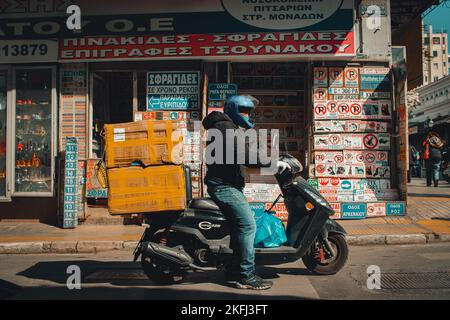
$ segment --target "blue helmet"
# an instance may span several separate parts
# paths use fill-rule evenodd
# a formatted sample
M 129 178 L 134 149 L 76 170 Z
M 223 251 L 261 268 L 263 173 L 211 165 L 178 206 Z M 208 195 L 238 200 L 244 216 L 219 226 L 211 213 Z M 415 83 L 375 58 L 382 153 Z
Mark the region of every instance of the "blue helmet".
M 246 128 L 246 129 L 253 128 L 254 124 L 250 122 L 249 117 L 241 114 L 241 112 L 250 113 L 258 104 L 258 100 L 250 95 L 235 95 L 228 98 L 227 99 L 225 104 L 224 113 L 228 115 L 233 121 L 237 125 Z

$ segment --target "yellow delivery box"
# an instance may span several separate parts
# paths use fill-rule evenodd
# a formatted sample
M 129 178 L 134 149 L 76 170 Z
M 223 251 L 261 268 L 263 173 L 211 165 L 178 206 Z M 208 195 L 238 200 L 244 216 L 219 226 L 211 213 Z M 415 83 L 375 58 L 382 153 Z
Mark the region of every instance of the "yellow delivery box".
M 141 213 L 168 211 L 179 211 L 185 209 L 186 205 L 186 192 L 184 170 L 183 166 L 177 165 L 163 165 L 159 166 L 152 166 L 144 168 L 137 166 L 107 169 L 108 187 L 108 209 L 111 215 L 118 214 Z
M 176 121 L 165 120 L 157 121 L 146 120 L 142 121 L 114 124 L 105 124 L 105 136 L 106 146 L 105 157 L 107 168 L 130 166 L 133 161 L 140 161 L 145 165 L 159 165 L 165 163 L 181 164 L 183 160 L 183 135 Z

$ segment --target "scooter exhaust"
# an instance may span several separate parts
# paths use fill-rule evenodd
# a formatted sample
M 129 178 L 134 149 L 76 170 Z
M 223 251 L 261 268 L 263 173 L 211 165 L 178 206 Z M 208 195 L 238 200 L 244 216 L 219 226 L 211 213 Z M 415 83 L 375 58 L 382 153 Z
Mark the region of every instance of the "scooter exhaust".
M 193 258 L 187 253 L 183 250 L 182 246 L 172 247 L 174 248 L 161 245 L 156 243 L 150 242 L 143 242 L 141 245 L 141 251 L 143 255 L 147 257 L 154 258 L 182 267 L 187 267 L 193 263 Z

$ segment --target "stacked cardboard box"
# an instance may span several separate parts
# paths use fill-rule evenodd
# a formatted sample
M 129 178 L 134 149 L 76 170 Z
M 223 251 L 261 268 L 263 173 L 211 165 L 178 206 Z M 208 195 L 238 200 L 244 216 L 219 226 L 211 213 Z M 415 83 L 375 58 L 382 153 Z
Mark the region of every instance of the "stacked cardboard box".
M 183 210 L 186 205 L 186 194 L 183 165 L 177 165 L 183 162 L 183 137 L 176 121 L 140 121 L 136 122 L 105 125 L 106 158 L 108 185 L 108 207 L 110 214 L 125 214 Z
M 201 165 L 202 160 L 201 145 L 201 133 L 202 127 L 199 112 L 195 111 L 138 111 L 134 113 L 134 121 L 143 121 L 141 120 L 157 121 L 168 120 L 176 122 L 177 128 L 181 131 L 183 138 L 183 152 L 182 161 L 185 165 L 190 166 L 192 178 L 192 191 L 193 197 L 201 197 L 201 188 L 202 184 Z

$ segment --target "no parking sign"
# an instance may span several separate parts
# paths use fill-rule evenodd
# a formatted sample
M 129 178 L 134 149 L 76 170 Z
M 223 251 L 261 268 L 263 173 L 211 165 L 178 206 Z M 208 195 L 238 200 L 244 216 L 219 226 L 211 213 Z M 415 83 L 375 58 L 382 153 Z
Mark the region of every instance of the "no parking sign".
M 317 67 L 315 68 L 314 69 L 314 87 L 327 87 L 328 85 L 328 72 L 326 67 Z
M 337 67 L 332 67 L 328 69 L 330 70 L 329 71 L 330 87 L 343 87 L 343 77 L 344 79 L 343 72 L 343 68 Z
M 359 87 L 359 70 L 358 68 L 348 67 L 346 69 L 345 67 L 344 73 L 345 87 Z

